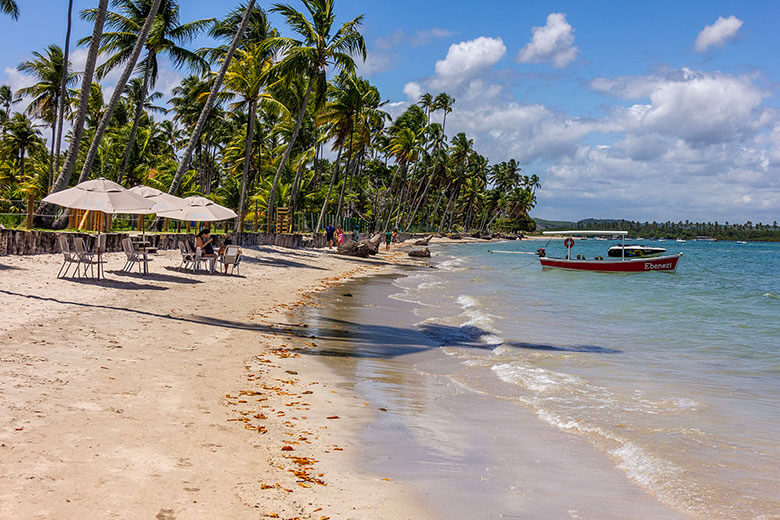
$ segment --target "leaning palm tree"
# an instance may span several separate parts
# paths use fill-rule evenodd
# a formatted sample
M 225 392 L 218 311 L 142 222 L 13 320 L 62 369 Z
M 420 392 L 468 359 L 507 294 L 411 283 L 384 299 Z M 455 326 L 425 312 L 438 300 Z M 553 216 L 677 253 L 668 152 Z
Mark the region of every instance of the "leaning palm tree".
M 208 71 L 208 65 L 198 54 L 183 47 L 212 23 L 214 19 L 204 19 L 182 24 L 180 20 L 180 10 L 177 0 L 164 0 L 159 8 L 145 43 L 146 52 L 139 65 L 143 77 L 144 93 L 154 87 L 158 76 L 159 66 L 158 60 L 161 55 L 167 56 L 176 68 L 187 67 L 202 73 Z M 112 30 L 103 35 L 101 53 L 110 55 L 99 69 L 99 76 L 103 77 L 110 71 L 131 59 L 156 0 L 115 0 L 117 11 L 109 13 L 107 23 Z M 137 129 L 143 113 L 143 101 L 136 105 L 135 116 L 118 178 L 122 178 L 129 162 Z M 95 10 L 85 10 L 84 19 L 94 20 Z
M 277 66 L 279 75 L 283 80 L 290 81 L 297 77 L 307 77 L 307 87 L 297 115 L 294 128 L 277 168 L 268 202 L 267 217 L 272 221 L 277 186 L 296 140 L 313 91 L 317 90 L 316 105 L 321 105 L 325 91 L 327 67 L 331 66 L 348 73 L 355 70 L 354 55 L 360 55 L 364 61 L 366 57 L 366 48 L 364 39 L 357 29 L 363 17 L 359 16 L 345 23 L 334 33 L 335 14 L 334 9 L 334 0 L 301 0 L 311 19 L 307 19 L 306 15 L 286 4 L 275 4 L 272 10 L 283 15 L 287 24 L 292 30 L 300 35 L 302 39 L 288 38 L 277 38 L 269 40 L 269 44 L 278 44 L 284 47 L 284 57 Z
M 0 11 L 11 16 L 14 20 L 18 20 L 19 14 L 19 10 L 17 2 L 14 0 L 0 0 Z
M 183 154 L 176 172 L 172 178 L 168 193 L 173 194 L 177 193 L 180 184 L 185 171 L 189 168 L 190 161 L 195 147 L 200 138 L 202 132 L 215 101 L 220 92 L 225 75 L 235 52 L 242 38 L 248 24 L 250 16 L 254 7 L 255 0 L 249 0 L 240 26 L 234 37 L 230 47 L 225 56 L 221 67 L 213 82 L 211 90 L 202 109 Z
M 97 13 L 95 17 L 95 21 L 82 80 L 82 86 L 79 100 L 78 111 L 73 126 L 71 141 L 64 166 L 52 188 L 51 192 L 57 192 L 67 187 L 75 168 L 84 128 L 84 124 L 87 114 L 89 98 L 102 34 L 108 7 L 108 0 L 100 0 Z M 51 204 L 41 204 L 36 213 L 36 220 L 38 225 L 51 223 L 52 219 L 42 217 L 48 214 L 51 209 Z
M 78 182 L 83 182 L 88 178 L 103 135 L 115 110 L 120 99 L 125 92 L 125 88 L 146 42 L 151 28 L 161 4 L 162 0 L 154 0 L 149 10 L 147 17 L 130 54 L 127 58 L 125 68 L 116 84 L 111 98 L 101 118 L 86 156 Z M 145 97 L 146 93 L 143 87 L 135 88 L 139 93 L 139 98 Z M 121 183 L 121 171 L 116 181 Z M 143 98 L 139 103 L 143 107 L 144 102 Z
M 49 168 L 48 167 L 49 185 L 53 182 L 53 171 L 58 113 L 62 91 L 66 92 L 77 80 L 76 73 L 67 75 L 64 90 L 62 84 L 63 70 L 66 66 L 62 50 L 59 46 L 51 44 L 47 47 L 44 53 L 33 52 L 33 59 L 22 62 L 17 69 L 33 77 L 36 82 L 31 86 L 20 89 L 17 93 L 23 96 L 30 96 L 32 100 L 26 110 L 27 114 L 44 121 L 50 126 L 51 132 Z
M 224 83 L 227 90 L 241 98 L 239 102 L 232 104 L 231 109 L 240 109 L 245 105 L 248 109 L 248 115 L 244 163 L 236 224 L 237 229 L 242 229 L 244 211 L 246 200 L 247 181 L 249 172 L 249 167 L 252 156 L 252 148 L 256 119 L 256 112 L 263 88 L 267 85 L 271 68 L 273 64 L 273 49 L 259 44 L 252 44 L 241 49 L 237 49 L 233 60 L 225 76 Z M 275 33 L 268 25 L 269 35 Z

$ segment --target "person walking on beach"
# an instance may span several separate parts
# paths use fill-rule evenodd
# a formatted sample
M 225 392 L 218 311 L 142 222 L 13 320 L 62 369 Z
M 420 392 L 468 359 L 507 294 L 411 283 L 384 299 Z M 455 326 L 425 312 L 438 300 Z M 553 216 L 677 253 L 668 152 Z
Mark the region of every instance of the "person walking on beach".
M 390 249 L 390 245 L 394 234 L 395 233 L 388 230 L 388 231 L 385 232 L 385 237 L 386 251 Z
M 330 224 L 328 224 L 325 228 L 326 239 L 328 243 L 328 248 L 332 250 L 335 228 Z
M 359 226 L 357 225 L 355 225 L 355 227 L 353 231 L 353 238 L 352 236 L 353 241 L 358 242 L 359 242 Z
M 339 246 L 342 245 L 344 240 L 343 235 L 343 231 L 341 227 L 342 226 L 338 226 L 336 230 L 337 243 Z

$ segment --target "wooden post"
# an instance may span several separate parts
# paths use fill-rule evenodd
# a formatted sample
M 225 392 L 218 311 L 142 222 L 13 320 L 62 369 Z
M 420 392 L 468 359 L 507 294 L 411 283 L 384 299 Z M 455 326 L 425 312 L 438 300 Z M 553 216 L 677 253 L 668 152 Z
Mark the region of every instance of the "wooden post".
M 257 233 L 258 231 L 258 204 L 256 199 L 255 203 L 255 207 L 254 224 L 254 232 Z
M 35 198 L 33 193 L 29 191 L 28 195 L 27 206 L 26 212 L 27 210 L 26 219 L 26 226 L 29 231 L 33 226 L 33 220 L 34 202 Z
M 164 218 L 164 230 L 167 234 L 168 230 L 168 226 L 169 222 L 167 218 Z

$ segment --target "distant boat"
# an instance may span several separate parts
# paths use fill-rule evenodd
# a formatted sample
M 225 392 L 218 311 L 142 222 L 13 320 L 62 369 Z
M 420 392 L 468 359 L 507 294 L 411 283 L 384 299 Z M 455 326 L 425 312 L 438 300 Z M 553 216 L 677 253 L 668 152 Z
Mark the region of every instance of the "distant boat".
M 738 244 L 748 244 L 746 243 L 748 242 L 739 240 L 735 242 Z
M 612 257 L 608 251 L 609 258 L 598 257 L 591 259 L 587 259 L 578 254 L 576 259 L 572 257 L 572 249 L 575 241 L 570 237 L 563 241 L 567 249 L 567 253 L 565 258 L 548 257 L 544 247 L 536 251 L 540 258 L 540 262 L 543 269 L 561 269 L 606 272 L 637 272 L 660 271 L 674 271 L 682 254 L 662 256 L 640 257 L 630 257 L 625 254 L 632 248 L 644 248 L 643 246 L 627 246 L 623 243 L 610 249 L 620 249 L 619 258 Z M 600 235 L 604 233 L 603 231 L 555 231 L 551 232 L 544 232 L 545 235 L 570 235 L 577 234 Z M 612 232 L 624 239 L 628 232 Z M 665 252 L 664 248 L 645 248 L 646 249 L 656 249 Z
M 684 239 L 678 238 L 676 241 L 676 242 L 681 243 L 686 243 L 686 240 Z

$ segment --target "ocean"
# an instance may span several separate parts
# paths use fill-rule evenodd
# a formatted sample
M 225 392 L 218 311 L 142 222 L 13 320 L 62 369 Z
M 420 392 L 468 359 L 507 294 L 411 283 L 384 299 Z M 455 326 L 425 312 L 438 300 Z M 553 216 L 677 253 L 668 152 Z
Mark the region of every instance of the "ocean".
M 780 244 L 761 243 L 641 241 L 684 254 L 675 273 L 615 274 L 542 270 L 532 253 L 547 242 L 534 240 L 434 245 L 430 264 L 411 262 L 393 275 L 354 281 L 330 291 L 323 306 L 307 309 L 304 318 L 318 338 L 316 353 L 353 384 L 354 391 L 378 409 L 376 420 L 363 433 L 368 466 L 374 473 L 409 482 L 442 518 L 641 518 L 760 519 L 780 518 Z M 576 241 L 575 254 L 604 255 L 613 241 Z M 546 246 L 551 255 L 564 252 L 560 240 Z

